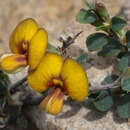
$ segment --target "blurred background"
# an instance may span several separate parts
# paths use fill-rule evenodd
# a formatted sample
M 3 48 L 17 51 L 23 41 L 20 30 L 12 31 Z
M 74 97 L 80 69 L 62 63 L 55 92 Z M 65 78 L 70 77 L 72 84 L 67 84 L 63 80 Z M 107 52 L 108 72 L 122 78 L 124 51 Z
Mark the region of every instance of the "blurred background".
M 76 14 L 79 10 L 81 8 L 85 7 L 85 4 L 81 1 L 83 0 L 0 0 L 0 54 L 4 53 L 9 51 L 8 47 L 9 37 L 11 33 L 15 27 L 19 22 L 20 21 L 26 18 L 31 17 L 35 19 L 38 23 L 40 26 L 45 28 L 49 34 L 49 41 L 53 42 L 53 39 L 58 39 L 58 38 L 60 34 L 64 29 L 67 25 L 69 23 L 73 20 L 75 19 Z M 99 0 L 102 1 L 107 6 L 109 10 L 112 15 L 118 14 L 126 2 L 125 0 Z M 126 5 L 130 5 L 130 4 L 126 4 Z M 92 0 L 87 0 L 90 1 Z M 130 0 L 126 0 L 128 1 Z

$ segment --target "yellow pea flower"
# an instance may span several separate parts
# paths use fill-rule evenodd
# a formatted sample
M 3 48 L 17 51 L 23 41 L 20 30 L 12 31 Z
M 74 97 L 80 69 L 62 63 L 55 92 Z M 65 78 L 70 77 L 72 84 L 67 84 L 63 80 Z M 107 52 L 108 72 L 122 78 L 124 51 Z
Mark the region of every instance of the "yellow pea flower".
M 23 68 L 27 66 L 28 64 L 30 70 L 34 70 L 39 64 L 45 52 L 47 46 L 48 40 L 47 32 L 43 28 L 39 28 L 35 20 L 30 18 L 29 18 L 20 22 L 16 27 L 12 33 L 10 37 L 10 39 L 9 46 L 13 54 L 6 54 L 1 57 L 0 61 L 0 65 L 1 69 L 9 73 L 15 73 L 21 68 Z
M 62 57 L 56 54 L 50 53 L 46 53 L 42 59 L 39 65 L 34 71 L 30 71 L 28 75 L 28 82 L 31 88 L 36 91 L 39 92 L 43 92 L 49 88 L 50 88 L 51 91 L 49 92 L 48 96 L 44 98 L 42 102 L 40 104 L 41 109 L 43 109 L 47 112 L 55 115 L 62 111 L 63 100 L 65 96 L 65 93 L 68 93 L 70 97 L 74 100 L 79 101 L 83 101 L 88 94 L 88 79 L 86 74 L 84 70 L 81 66 L 80 64 L 79 64 L 74 60 L 70 58 L 63 59 Z

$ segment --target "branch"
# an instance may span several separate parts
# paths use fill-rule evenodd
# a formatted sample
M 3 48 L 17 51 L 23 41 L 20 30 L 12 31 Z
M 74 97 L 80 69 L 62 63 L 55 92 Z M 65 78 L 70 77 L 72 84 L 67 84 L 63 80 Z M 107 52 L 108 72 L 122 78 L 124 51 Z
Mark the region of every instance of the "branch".
M 119 78 L 112 83 L 104 85 L 95 86 L 91 86 L 89 89 L 89 92 L 100 90 L 103 90 L 117 88 L 121 86 L 117 85 L 123 76 L 126 74 L 127 70 L 126 68 L 126 71 L 119 76 Z
M 83 31 L 80 31 L 80 32 L 76 34 L 72 39 L 72 37 L 68 37 L 67 40 L 64 40 L 61 36 L 59 40 L 61 41 L 60 42 L 64 43 L 63 44 L 62 48 L 61 48 L 63 52 L 66 48 L 67 48 L 72 44 L 73 44 L 76 39 Z
M 41 101 L 42 101 L 45 96 L 43 95 L 39 96 L 41 97 L 34 98 L 31 96 L 26 97 L 23 101 L 22 99 L 22 102 L 23 106 L 35 105 L 39 105 Z
M 18 89 L 21 85 L 27 81 L 27 76 L 22 79 L 18 81 L 14 84 L 9 86 L 9 91 L 12 93 L 10 94 L 14 94 L 17 90 L 18 92 Z

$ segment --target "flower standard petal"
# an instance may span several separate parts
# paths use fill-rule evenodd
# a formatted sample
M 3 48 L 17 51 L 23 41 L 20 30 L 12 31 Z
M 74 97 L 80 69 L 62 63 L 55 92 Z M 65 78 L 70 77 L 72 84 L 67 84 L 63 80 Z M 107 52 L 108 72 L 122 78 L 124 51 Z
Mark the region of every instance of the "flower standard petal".
M 5 54 L 7 55 L 3 55 L 0 60 L 0 68 L 6 72 L 9 73 L 16 73 L 22 69 L 26 66 L 27 66 L 27 61 L 26 56 L 17 54 Z
M 87 76 L 84 70 L 81 66 L 80 64 L 79 64 L 75 61 L 73 59 L 67 58 L 64 62 L 61 74 L 61 76 L 64 82 L 68 93 L 72 98 L 73 99 L 77 101 L 83 101 L 88 94 L 88 81 Z
M 30 71 L 28 75 L 28 82 L 31 88 L 38 92 L 42 92 L 46 90 L 49 87 L 47 86 L 50 80 L 55 77 L 59 77 L 62 67 L 63 63 L 63 60 L 61 56 L 51 53 L 46 53 L 43 57 L 39 65 L 34 71 Z
M 30 70 L 32 70 L 36 68 L 40 62 L 45 52 L 47 46 L 48 40 L 47 32 L 42 28 L 38 30 L 36 34 L 35 34 L 30 42 L 29 47 L 29 53 L 28 57 L 30 68 Z
M 24 51 L 22 50 L 21 49 L 20 44 L 28 44 L 34 35 L 37 31 L 38 30 L 38 26 L 37 24 L 33 19 L 29 18 L 27 19 L 26 19 L 19 23 L 16 27 L 12 33 L 10 38 L 10 42 L 9 45 L 10 43 L 10 48 L 13 53 L 21 53 Z

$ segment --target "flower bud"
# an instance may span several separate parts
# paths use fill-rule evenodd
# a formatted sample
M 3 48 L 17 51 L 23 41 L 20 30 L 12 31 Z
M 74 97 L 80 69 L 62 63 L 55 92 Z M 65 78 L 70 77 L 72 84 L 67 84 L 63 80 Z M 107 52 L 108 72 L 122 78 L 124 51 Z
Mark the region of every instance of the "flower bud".
M 107 8 L 103 5 L 105 4 L 100 3 L 96 3 L 95 7 L 96 11 L 103 20 L 106 21 L 109 19 L 109 16 Z
M 9 73 L 16 73 L 17 72 L 26 66 L 27 64 L 26 56 L 17 54 L 6 54 L 2 56 L 0 60 L 0 68 L 6 72 Z

